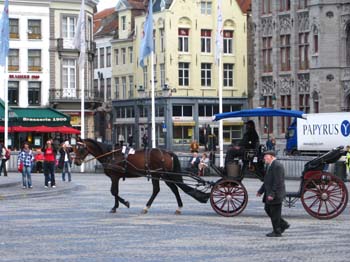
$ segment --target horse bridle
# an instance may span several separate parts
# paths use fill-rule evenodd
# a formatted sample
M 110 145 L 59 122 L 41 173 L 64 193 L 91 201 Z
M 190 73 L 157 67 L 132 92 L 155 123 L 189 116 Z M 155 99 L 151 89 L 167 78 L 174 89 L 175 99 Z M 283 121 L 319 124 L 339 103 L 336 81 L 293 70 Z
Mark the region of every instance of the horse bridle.
M 112 154 L 112 153 L 120 151 L 122 149 L 118 148 L 120 149 L 113 150 L 109 152 L 102 154 L 87 160 L 81 159 L 80 157 L 78 158 L 82 163 L 86 163 L 94 160 L 95 159 L 97 160 L 102 157 Z M 87 147 L 85 143 L 81 142 L 77 142 L 78 145 L 82 146 L 86 149 Z

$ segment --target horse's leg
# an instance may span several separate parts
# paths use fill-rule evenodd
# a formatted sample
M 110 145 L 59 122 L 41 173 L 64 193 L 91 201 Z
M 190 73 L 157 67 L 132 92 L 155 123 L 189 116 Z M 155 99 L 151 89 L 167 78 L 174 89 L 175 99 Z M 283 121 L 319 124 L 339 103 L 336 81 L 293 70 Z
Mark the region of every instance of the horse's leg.
M 128 208 L 130 208 L 130 204 L 129 201 L 127 201 L 119 196 L 117 196 L 120 203 L 121 203 L 127 207 Z
M 181 214 L 181 209 L 183 206 L 182 200 L 178 190 L 178 188 L 174 183 L 170 182 L 165 182 L 174 194 L 176 196 L 177 204 L 178 202 L 178 207 L 176 211 L 175 210 L 175 214 Z
M 160 179 L 152 179 L 153 191 L 151 196 L 147 203 L 145 208 L 143 209 L 142 213 L 145 214 L 149 211 L 148 210 L 151 206 L 155 198 L 159 192 L 160 191 L 159 180 Z

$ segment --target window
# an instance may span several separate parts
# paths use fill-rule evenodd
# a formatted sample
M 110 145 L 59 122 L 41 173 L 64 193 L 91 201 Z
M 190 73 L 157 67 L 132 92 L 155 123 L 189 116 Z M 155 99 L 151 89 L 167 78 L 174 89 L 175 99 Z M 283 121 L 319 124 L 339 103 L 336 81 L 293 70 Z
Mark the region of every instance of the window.
M 119 85 L 119 78 L 117 77 L 114 78 L 115 84 L 115 98 L 118 99 L 119 99 L 119 92 L 120 94 Z
M 272 0 L 261 0 L 262 4 L 262 12 L 263 14 L 267 14 L 271 13 L 272 7 Z
M 298 40 L 299 48 L 299 69 L 304 70 L 309 68 L 308 50 L 309 48 L 308 37 L 309 33 L 299 33 L 299 42 Z
M 262 51 L 263 57 L 263 72 L 272 72 L 272 38 L 271 36 L 269 37 L 263 37 L 262 41 L 263 43 Z
M 106 97 L 107 101 L 111 100 L 111 94 L 112 96 L 111 87 L 111 78 L 107 78 L 106 80 L 107 84 L 106 91 Z
M 178 29 L 178 51 L 181 52 L 188 52 L 189 50 L 189 29 L 185 29 L 182 28 Z
M 147 70 L 148 72 L 147 67 L 148 66 L 144 66 L 143 69 L 143 81 L 144 79 L 143 84 L 143 90 L 146 90 L 148 86 L 148 77 Z
M 290 0 L 279 0 L 279 10 L 282 11 L 289 11 L 290 9 Z
M 116 49 L 114 50 L 115 54 L 115 65 L 118 65 L 119 63 L 119 49 Z
M 126 97 L 127 95 L 126 80 L 126 77 L 122 77 L 122 98 L 124 99 L 128 98 Z
M 28 20 L 28 32 L 27 30 L 28 35 L 28 39 L 41 39 L 41 20 Z
M 291 95 L 281 95 L 280 100 L 281 105 L 281 109 L 286 110 L 290 110 L 292 109 L 291 104 Z M 289 117 L 281 117 L 281 133 L 286 133 L 289 126 L 290 126 L 291 122 L 291 118 Z
M 19 82 L 17 81 L 9 81 L 8 84 L 8 101 L 9 105 L 14 106 L 18 105 L 19 89 Z
M 220 106 L 216 105 L 200 104 L 198 108 L 198 116 L 201 117 L 211 117 L 215 114 L 219 113 L 219 107 Z
M 19 71 L 19 49 L 11 49 L 9 50 L 8 59 L 8 71 Z
M 19 19 L 9 19 L 9 37 L 12 39 L 19 39 Z
M 37 71 L 37 72 L 42 70 L 41 65 L 41 50 L 28 50 L 28 71 Z
M 182 117 L 192 117 L 193 115 L 192 110 L 192 106 L 190 105 L 173 105 L 173 116 Z
M 129 59 L 129 63 L 132 64 L 133 62 L 133 47 L 128 47 Z
M 201 6 L 201 14 L 206 15 L 211 15 L 212 11 L 212 0 L 201 0 L 200 4 Z
M 304 112 L 306 113 L 310 113 L 310 104 L 309 99 L 310 101 L 310 95 L 308 94 L 299 94 L 299 110 Z
M 242 130 L 240 126 L 224 126 L 223 129 L 223 139 L 224 143 L 234 143 L 234 142 L 242 139 Z
M 290 35 L 281 35 L 280 38 L 280 54 L 281 70 L 284 71 L 289 71 L 291 66 L 290 63 Z
M 165 86 L 165 64 L 161 63 L 163 64 L 160 64 L 160 84 L 163 89 Z
M 189 63 L 185 63 L 181 62 L 180 64 L 179 62 L 178 80 L 179 86 L 189 86 Z
M 76 67 L 75 60 L 73 59 L 63 59 L 62 72 L 62 90 L 62 97 L 71 98 L 75 98 L 77 97 L 76 86 Z
M 133 98 L 134 96 L 134 81 L 133 76 L 129 76 L 129 98 Z
M 308 2 L 307 0 L 298 0 L 298 9 L 303 9 L 307 8 Z
M 346 65 L 349 66 L 350 66 L 350 23 L 348 23 L 346 30 L 346 51 L 345 49 L 346 55 Z
M 121 19 L 121 23 L 123 32 L 125 29 L 126 31 L 126 16 L 122 16 Z
M 316 54 L 318 53 L 318 33 L 316 33 L 318 32 L 314 33 L 313 38 L 313 53 Z M 350 46 L 350 42 L 348 46 L 349 48 Z
M 201 30 L 201 52 L 204 53 L 210 53 L 211 51 L 211 30 Z
M 106 67 L 111 67 L 111 47 L 106 47 Z
M 202 63 L 201 66 L 201 86 L 208 87 L 212 86 L 211 85 L 211 64 L 209 63 Z
M 273 132 L 273 117 L 263 117 L 264 131 L 265 134 L 269 134 Z M 263 107 L 272 108 L 274 107 L 274 104 L 276 99 L 274 96 L 270 95 L 268 96 L 264 96 L 263 99 Z
M 72 16 L 63 16 L 62 21 L 62 37 L 64 38 L 73 39 L 75 34 L 75 31 L 76 17 Z
M 28 101 L 29 105 L 40 105 L 41 95 L 41 82 L 28 82 Z
M 225 30 L 224 29 L 223 36 L 223 53 L 226 54 L 233 54 L 233 31 Z
M 192 136 L 194 134 L 193 130 L 193 126 L 173 126 L 173 143 L 176 144 L 190 144 L 193 139 Z
M 226 87 L 233 87 L 233 64 L 224 64 L 223 67 L 223 86 Z
M 164 29 L 160 29 L 159 31 L 160 35 L 160 52 L 164 52 L 165 51 L 164 38 Z
M 121 48 L 121 52 L 122 64 L 126 64 L 126 48 Z
M 105 66 L 105 59 L 104 61 L 105 55 L 105 50 L 104 48 L 100 48 L 99 50 L 100 60 L 99 58 L 100 62 L 100 68 L 104 68 Z

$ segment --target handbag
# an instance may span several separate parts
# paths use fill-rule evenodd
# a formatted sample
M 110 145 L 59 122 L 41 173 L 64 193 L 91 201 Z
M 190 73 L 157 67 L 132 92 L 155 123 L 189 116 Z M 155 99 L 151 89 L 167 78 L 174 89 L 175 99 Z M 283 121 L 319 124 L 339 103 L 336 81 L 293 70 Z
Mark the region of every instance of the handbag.
M 21 174 L 23 171 L 23 163 L 20 163 L 19 167 L 18 165 L 18 170 Z

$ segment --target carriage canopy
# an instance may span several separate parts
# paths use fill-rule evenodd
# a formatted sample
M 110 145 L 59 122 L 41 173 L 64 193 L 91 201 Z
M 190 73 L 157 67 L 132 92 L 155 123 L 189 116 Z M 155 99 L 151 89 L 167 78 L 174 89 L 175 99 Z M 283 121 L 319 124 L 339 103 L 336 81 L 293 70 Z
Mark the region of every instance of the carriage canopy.
M 228 118 L 241 117 L 246 117 L 267 116 L 284 116 L 291 117 L 306 118 L 306 116 L 304 112 L 296 110 L 270 109 L 272 108 L 257 108 L 253 109 L 247 109 L 239 111 L 227 112 L 213 115 L 213 121 L 216 121 Z

